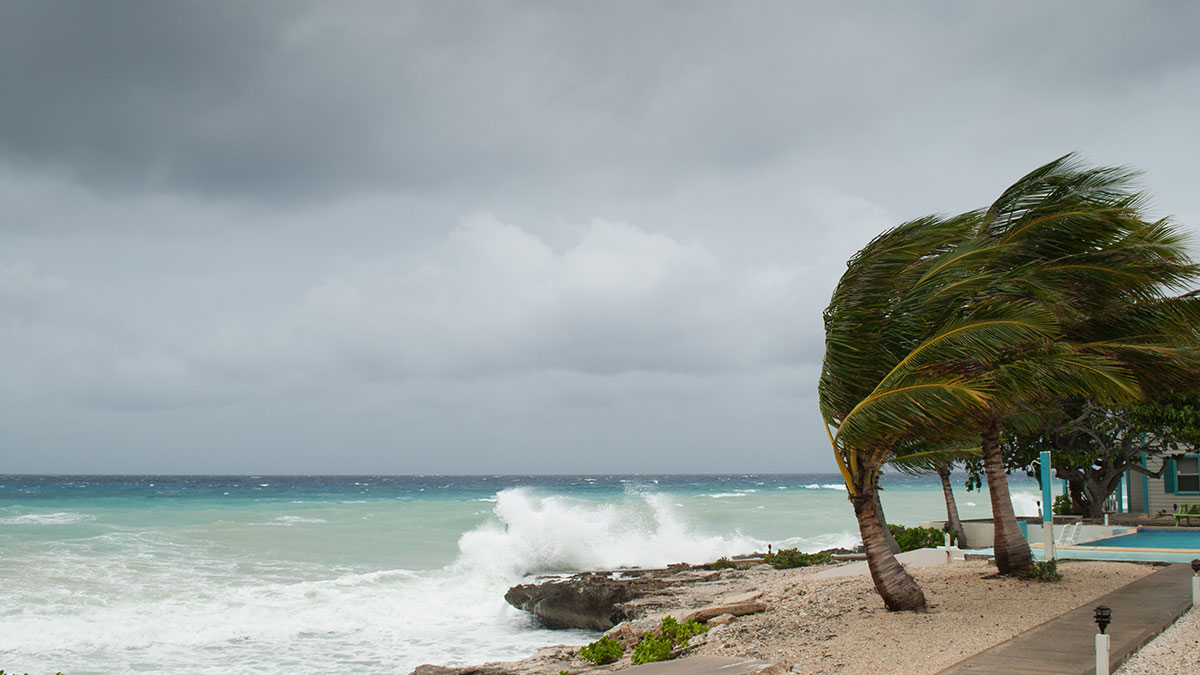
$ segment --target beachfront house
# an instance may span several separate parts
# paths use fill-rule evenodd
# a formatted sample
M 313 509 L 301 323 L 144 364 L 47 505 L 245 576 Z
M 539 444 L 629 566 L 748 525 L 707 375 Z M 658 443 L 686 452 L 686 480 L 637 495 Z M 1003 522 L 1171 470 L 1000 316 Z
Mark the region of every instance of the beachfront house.
M 1174 505 L 1180 503 L 1200 503 L 1200 455 L 1185 455 L 1178 458 L 1165 460 L 1167 464 L 1160 478 L 1154 478 L 1135 471 L 1126 472 L 1125 485 L 1128 496 L 1128 511 L 1132 513 L 1156 514 L 1162 512 L 1169 514 L 1174 513 Z M 1141 453 L 1141 465 L 1154 473 L 1163 467 L 1164 457 L 1147 457 L 1146 453 Z

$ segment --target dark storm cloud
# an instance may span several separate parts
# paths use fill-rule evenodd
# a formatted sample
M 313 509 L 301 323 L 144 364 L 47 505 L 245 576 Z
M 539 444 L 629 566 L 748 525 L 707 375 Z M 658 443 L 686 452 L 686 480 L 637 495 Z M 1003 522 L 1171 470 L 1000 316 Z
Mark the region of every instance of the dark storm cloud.
M 363 3 L 51 2 L 5 2 L 0 11 L 0 161 L 68 174 L 88 184 L 131 190 L 158 189 L 224 197 L 295 199 L 359 190 L 477 187 L 536 176 L 565 184 L 596 179 L 672 184 L 672 173 L 762 164 L 790 154 L 831 152 L 830 140 L 913 132 L 905 127 L 876 129 L 873 122 L 882 107 L 903 121 L 928 123 L 984 113 L 1023 116 L 1061 96 L 1095 87 L 1135 87 L 1195 58 L 1197 43 L 1188 35 L 1200 12 L 1190 4 L 1097 3 L 999 6 L 945 2 L 908 5 L 693 3 L 684 9 L 669 3 Z M 947 76 L 962 75 L 966 90 L 945 89 Z M 935 16 L 941 30 L 924 29 Z
M 1199 4 L 1176 2 L 671 3 L 535 2 L 13 2 L 0 3 L 0 373 L 0 466 L 28 471 L 532 471 L 643 470 L 748 471 L 833 469 L 814 399 L 823 346 L 820 316 L 847 258 L 882 230 L 914 216 L 979 208 L 1025 171 L 1066 152 L 1080 149 L 1091 162 L 1144 168 L 1155 203 L 1193 231 L 1200 218 L 1192 158 L 1200 153 Z

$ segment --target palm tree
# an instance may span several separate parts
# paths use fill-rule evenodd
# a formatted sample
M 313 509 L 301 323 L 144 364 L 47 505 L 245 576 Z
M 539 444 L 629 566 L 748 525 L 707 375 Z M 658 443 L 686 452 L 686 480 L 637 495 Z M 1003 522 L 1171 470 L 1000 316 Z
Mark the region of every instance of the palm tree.
M 973 434 L 969 415 L 983 413 L 992 397 L 993 380 L 986 368 L 966 374 L 950 365 L 965 360 L 994 360 L 1022 345 L 1050 340 L 1056 334 L 1051 316 L 1037 303 L 1003 300 L 972 301 L 975 285 L 964 281 L 978 266 L 974 260 L 979 249 L 969 237 L 978 228 L 977 212 L 947 219 L 930 217 L 906 223 L 879 236 L 851 259 L 825 313 L 826 353 L 819 388 L 820 405 L 834 453 L 858 521 L 873 580 L 888 609 L 924 611 L 925 595 L 894 557 L 884 538 L 876 491 L 883 465 L 941 451 L 928 449 L 930 437 L 946 441 Z
M 956 458 L 950 455 L 952 444 L 942 443 L 934 445 L 942 450 L 937 452 L 931 452 L 926 455 L 913 457 L 912 460 L 903 462 L 893 461 L 892 466 L 902 472 L 912 475 L 925 475 L 933 472 L 938 476 L 942 486 L 947 515 L 946 529 L 953 535 L 959 547 L 968 547 L 968 542 L 957 507 L 952 485 L 950 479 Z M 976 459 L 979 454 L 978 443 L 974 442 L 971 448 L 963 448 L 962 453 Z
M 827 432 L 858 520 L 875 586 L 889 609 L 923 610 L 924 595 L 886 547 L 875 488 L 883 465 L 944 452 L 954 441 L 976 436 L 980 442 L 996 526 L 996 560 L 1003 573 L 1019 571 L 1031 562 L 1028 545 L 1017 529 L 998 441 L 1006 415 L 1021 401 L 1053 394 L 1081 394 L 1111 401 L 1129 400 L 1139 393 L 1126 365 L 1135 360 L 1183 359 L 1155 333 L 1104 332 L 1102 302 L 1141 303 L 1144 313 L 1156 315 L 1136 327 L 1161 326 L 1164 312 L 1160 288 L 1189 281 L 1197 272 L 1179 248 L 1179 237 L 1164 223 L 1148 223 L 1139 217 L 1140 196 L 1125 189 L 1131 174 L 1115 169 L 1080 170 L 1068 156 L 1040 168 L 1007 190 L 988 210 L 947 218 L 924 217 L 883 233 L 852 258 L 825 312 L 826 354 L 818 393 Z
M 1197 269 L 1186 254 L 1181 236 L 1165 221 L 1148 222 L 1142 215 L 1144 196 L 1129 187 L 1137 174 L 1118 168 L 1083 169 L 1070 154 L 1033 171 L 1009 188 L 983 215 L 976 237 L 994 248 L 988 269 L 1010 271 L 995 277 L 985 290 L 992 297 L 1037 302 L 1053 313 L 1061 333 L 1057 339 L 1056 378 L 1042 374 L 1030 381 L 1027 360 L 1005 374 L 1003 363 L 975 364 L 998 372 L 997 382 L 1001 393 L 978 418 L 982 455 L 993 513 L 995 557 L 1000 573 L 1019 572 L 1032 562 L 1028 542 L 1020 535 L 1011 503 L 999 438 L 1006 419 L 1013 420 L 1014 403 L 1047 395 L 1065 395 L 1073 391 L 1108 401 L 1127 401 L 1140 395 L 1138 380 L 1189 371 L 1196 335 L 1195 302 L 1166 296 L 1167 289 L 1181 288 L 1197 276 Z M 1097 362 L 1115 366 L 1099 377 L 1089 377 L 1088 368 Z
M 947 528 L 954 536 L 960 549 L 969 545 L 959 514 L 950 479 L 953 463 L 941 461 L 936 463 L 934 470 L 939 477 L 942 486 L 947 512 Z

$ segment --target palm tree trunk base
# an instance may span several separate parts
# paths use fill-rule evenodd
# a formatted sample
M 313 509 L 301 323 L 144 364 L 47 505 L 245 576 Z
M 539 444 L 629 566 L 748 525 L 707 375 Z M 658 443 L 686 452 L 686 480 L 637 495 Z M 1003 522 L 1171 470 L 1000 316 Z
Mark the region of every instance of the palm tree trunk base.
M 923 592 L 914 580 L 902 566 L 891 551 L 885 538 L 874 494 L 855 496 L 852 500 L 866 552 L 868 565 L 875 587 L 884 601 L 886 608 L 891 611 L 927 612 L 927 604 Z

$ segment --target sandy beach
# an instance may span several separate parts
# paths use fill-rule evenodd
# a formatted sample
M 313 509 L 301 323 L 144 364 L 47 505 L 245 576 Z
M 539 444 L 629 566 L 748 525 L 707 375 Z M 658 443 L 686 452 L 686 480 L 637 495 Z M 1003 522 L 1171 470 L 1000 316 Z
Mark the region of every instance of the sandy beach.
M 763 614 L 742 617 L 727 626 L 716 628 L 698 653 L 748 656 L 770 661 L 796 673 L 881 672 L 933 673 L 1154 571 L 1153 566 L 1125 563 L 1067 562 L 1060 565 L 1063 581 L 1046 583 L 995 576 L 995 568 L 983 560 L 909 569 L 926 594 L 931 610 L 926 614 L 887 612 L 867 576 L 820 580 L 812 571 L 754 571 L 749 576 L 764 592 L 768 608 Z
M 762 565 L 743 571 L 726 570 L 713 582 L 687 585 L 645 618 L 633 623 L 634 628 L 648 628 L 668 613 L 679 618 L 694 610 L 746 593 L 761 592 L 766 611 L 736 618 L 729 623 L 712 627 L 686 654 L 749 657 L 771 662 L 779 673 L 839 673 L 884 672 L 933 673 L 1154 571 L 1155 566 L 1129 563 L 1067 561 L 1059 565 L 1064 579 L 1050 584 L 996 576 L 994 567 L 983 560 L 909 568 L 927 596 L 930 610 L 924 614 L 886 612 L 867 575 L 833 578 L 818 577 L 824 567 L 778 570 Z M 516 664 L 489 664 L 490 670 L 418 669 L 419 673 L 513 673 L 557 675 L 562 669 L 574 673 L 593 669 L 592 665 L 571 656 L 573 648 L 547 648 L 538 656 Z M 604 670 L 620 670 L 630 666 L 629 655 Z

